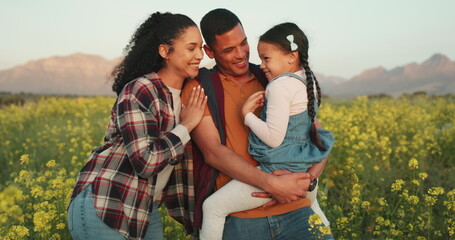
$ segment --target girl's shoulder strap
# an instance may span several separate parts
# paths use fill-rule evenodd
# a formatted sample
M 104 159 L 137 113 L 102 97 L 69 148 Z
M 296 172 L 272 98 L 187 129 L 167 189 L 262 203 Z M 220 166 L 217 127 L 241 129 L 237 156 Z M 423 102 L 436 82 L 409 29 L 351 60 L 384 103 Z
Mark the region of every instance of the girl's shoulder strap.
M 283 73 L 273 78 L 270 82 L 272 82 L 274 80 L 284 76 L 288 76 L 293 77 L 299 80 L 305 84 L 306 86 L 307 84 L 307 80 L 304 78 L 294 73 L 288 72 L 284 73 Z

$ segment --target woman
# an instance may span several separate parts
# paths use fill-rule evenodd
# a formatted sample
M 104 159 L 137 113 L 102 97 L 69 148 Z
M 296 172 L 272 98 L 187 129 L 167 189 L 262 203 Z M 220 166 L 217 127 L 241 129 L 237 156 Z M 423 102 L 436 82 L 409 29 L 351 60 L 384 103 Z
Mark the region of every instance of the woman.
M 198 73 L 199 64 L 203 57 L 201 35 L 195 23 L 188 17 L 180 14 L 162 13 L 156 12 L 149 17 L 136 31 L 125 50 L 126 54 L 125 58 L 113 71 L 114 80 L 113 89 L 118 96 L 111 112 L 111 117 L 103 145 L 95 149 L 79 174 L 68 211 L 68 223 L 73 239 L 163 239 L 163 232 L 157 202 L 161 202 L 161 194 L 175 165 L 183 161 L 184 146 L 190 140 L 189 133 L 201 120 L 207 100 L 201 88 L 193 89 L 191 100 L 187 106 L 180 107 L 180 93 L 184 79 L 195 77 Z

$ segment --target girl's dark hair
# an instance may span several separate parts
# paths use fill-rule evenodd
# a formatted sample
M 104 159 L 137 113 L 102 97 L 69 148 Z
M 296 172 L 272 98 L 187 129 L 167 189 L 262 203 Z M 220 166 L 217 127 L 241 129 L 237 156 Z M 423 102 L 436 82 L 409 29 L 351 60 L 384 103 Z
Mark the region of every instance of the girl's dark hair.
M 201 20 L 200 24 L 201 32 L 203 36 L 205 42 L 208 46 L 212 47 L 215 40 L 215 36 L 220 35 L 231 30 L 240 23 L 241 24 L 240 20 L 235 14 L 228 10 L 223 8 L 219 8 L 211 11 L 206 14 Z
M 318 107 L 321 103 L 321 91 L 317 80 L 309 66 L 308 59 L 309 42 L 306 36 L 303 32 L 296 24 L 287 22 L 275 26 L 260 36 L 259 41 L 270 43 L 275 45 L 286 52 L 291 52 L 291 42 L 287 38 L 287 36 L 292 35 L 294 36 L 294 43 L 296 44 L 300 62 L 301 65 L 305 71 L 307 82 L 307 91 L 308 103 L 307 108 L 311 120 L 310 137 L 312 142 L 321 150 L 325 150 L 316 128 L 313 123 L 316 115 L 315 106 L 314 107 L 315 97 L 313 80 L 317 89 L 317 99 Z
M 129 43 L 124 50 L 125 57 L 121 63 L 115 67 L 111 74 L 114 79 L 112 89 L 119 95 L 126 84 L 131 81 L 139 77 L 152 72 L 157 72 L 163 67 L 164 61 L 157 51 L 160 44 L 166 44 L 171 46 L 169 51 L 173 50 L 172 45 L 175 39 L 179 38 L 188 27 L 197 26 L 189 17 L 181 14 L 173 14 L 168 12 L 164 13 L 156 12 L 151 15 L 145 22 L 141 24 L 132 37 Z

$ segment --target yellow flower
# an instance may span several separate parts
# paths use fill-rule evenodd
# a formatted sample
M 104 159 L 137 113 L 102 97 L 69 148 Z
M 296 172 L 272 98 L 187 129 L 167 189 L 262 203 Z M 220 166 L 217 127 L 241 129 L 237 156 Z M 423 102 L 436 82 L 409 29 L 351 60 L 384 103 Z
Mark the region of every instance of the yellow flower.
M 61 238 L 61 236 L 57 233 L 56 233 L 52 235 L 50 239 L 53 240 L 60 240 Z
M 418 169 L 418 164 L 419 164 L 417 160 L 414 158 L 413 158 L 409 160 L 408 164 L 408 168 L 412 170 Z
M 25 226 L 17 225 L 13 225 L 5 237 L 5 239 L 26 239 L 27 236 L 29 236 L 29 230 Z
M 416 205 L 419 203 L 419 198 L 417 196 L 413 195 L 411 195 L 411 197 L 410 195 L 408 199 L 407 199 L 409 203 Z
M 409 231 L 413 231 L 414 227 L 410 222 L 408 225 L 408 227 Z
M 444 193 L 444 189 L 441 187 L 431 187 L 428 191 L 429 194 L 435 196 L 440 195 Z
M 314 214 L 310 216 L 308 221 L 310 225 L 310 226 L 314 228 L 315 227 L 323 224 L 321 217 L 317 214 Z
M 46 167 L 51 168 L 53 168 L 54 167 L 56 163 L 55 160 L 51 160 L 46 163 Z
M 47 179 L 43 176 L 40 176 L 36 178 L 36 182 L 41 183 L 45 181 Z
M 425 202 L 427 206 L 433 206 L 436 202 L 437 199 L 436 198 L 432 196 L 426 195 L 425 198 Z
M 419 173 L 418 175 L 421 180 L 425 180 L 428 176 L 428 174 L 424 172 Z
M 361 200 L 357 197 L 353 197 L 351 200 L 351 202 L 354 204 L 356 204 Z
M 65 229 L 66 225 L 65 223 L 60 223 L 56 225 L 56 227 L 58 230 Z
M 377 224 L 382 225 L 384 223 L 385 219 L 382 217 L 377 217 L 375 221 Z
M 409 197 L 408 190 L 404 190 L 401 195 L 405 200 L 408 200 Z
M 346 217 L 340 217 L 342 218 L 338 218 L 337 221 L 337 225 L 341 225 L 347 223 L 348 222 L 348 218 Z
M 379 205 L 382 206 L 387 206 L 388 205 L 386 200 L 383 198 L 379 198 L 378 201 Z
M 50 223 L 52 219 L 53 218 L 49 212 L 42 211 L 38 211 L 33 215 L 34 231 L 38 232 L 43 231 L 47 231 L 51 230 L 51 226 L 52 227 Z
M 444 203 L 443 203 L 447 208 L 449 210 L 455 211 L 455 201 L 444 201 Z
M 369 207 L 370 206 L 370 202 L 366 201 L 363 201 L 361 205 L 362 209 L 363 207 L 364 209 Z
M 447 198 L 452 201 L 455 201 L 455 189 L 452 190 L 447 193 Z
M 330 234 L 331 234 L 331 230 L 330 227 L 324 226 L 320 226 L 319 229 L 320 233 L 321 231 L 322 236 L 324 236 Z
M 404 185 L 405 181 L 400 179 L 399 179 L 394 182 L 396 183 L 393 183 L 391 189 L 392 187 L 392 192 L 401 190 L 403 185 Z
M 417 186 L 421 185 L 420 184 L 420 182 L 416 179 L 414 179 L 410 182 L 413 184 Z
M 385 220 L 383 223 L 384 226 L 389 226 L 391 223 L 391 221 L 389 220 Z
M 26 170 L 21 170 L 19 173 L 19 177 L 15 179 L 15 182 L 24 182 L 24 183 L 28 181 L 30 177 L 30 173 Z
M 20 159 L 20 163 L 21 165 L 25 165 L 29 164 L 30 160 L 29 155 L 27 154 L 25 154 L 21 156 Z
M 31 190 L 31 194 L 34 198 L 38 198 L 42 197 L 44 192 L 42 187 L 37 185 L 33 186 Z

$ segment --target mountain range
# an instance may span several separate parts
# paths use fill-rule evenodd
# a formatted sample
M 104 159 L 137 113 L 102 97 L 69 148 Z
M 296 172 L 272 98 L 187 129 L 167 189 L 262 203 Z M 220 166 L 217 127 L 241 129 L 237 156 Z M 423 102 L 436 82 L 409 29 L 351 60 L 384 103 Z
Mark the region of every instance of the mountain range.
M 107 60 L 100 56 L 77 53 L 72 55 L 53 57 L 31 61 L 25 64 L 6 70 L 0 71 L 0 90 L 16 93 L 20 92 L 40 94 L 54 94 L 63 95 L 67 94 L 76 95 L 115 95 L 111 89 L 112 81 L 109 76 L 114 66 L 120 62 L 120 58 L 112 60 Z
M 444 55 L 440 54 L 435 54 L 421 64 L 415 63 L 411 63 L 388 70 L 382 67 L 379 67 L 366 70 L 350 79 L 345 79 L 334 77 L 327 77 L 320 75 L 320 83 L 324 93 L 331 97 L 338 97 L 345 98 L 357 96 L 368 95 L 386 94 L 395 97 L 405 93 L 411 94 L 417 92 L 424 92 L 431 95 L 442 95 L 451 93 L 455 93 L 455 62 Z
M 77 53 L 72 55 L 46 58 L 29 62 L 0 72 L 0 91 L 16 93 L 20 92 L 42 94 L 57 94 L 86 95 L 115 95 L 111 89 L 112 81 L 110 74 L 114 66 L 120 62 L 121 58 L 107 60 L 100 56 Z M 330 97 L 347 98 L 364 95 L 386 94 L 395 97 L 404 93 L 425 92 L 429 94 L 439 95 L 451 93 L 455 93 L 455 62 L 441 54 L 435 54 L 422 63 L 411 63 L 388 70 L 382 67 L 369 69 L 349 79 L 321 74 L 316 74 L 324 94 Z

